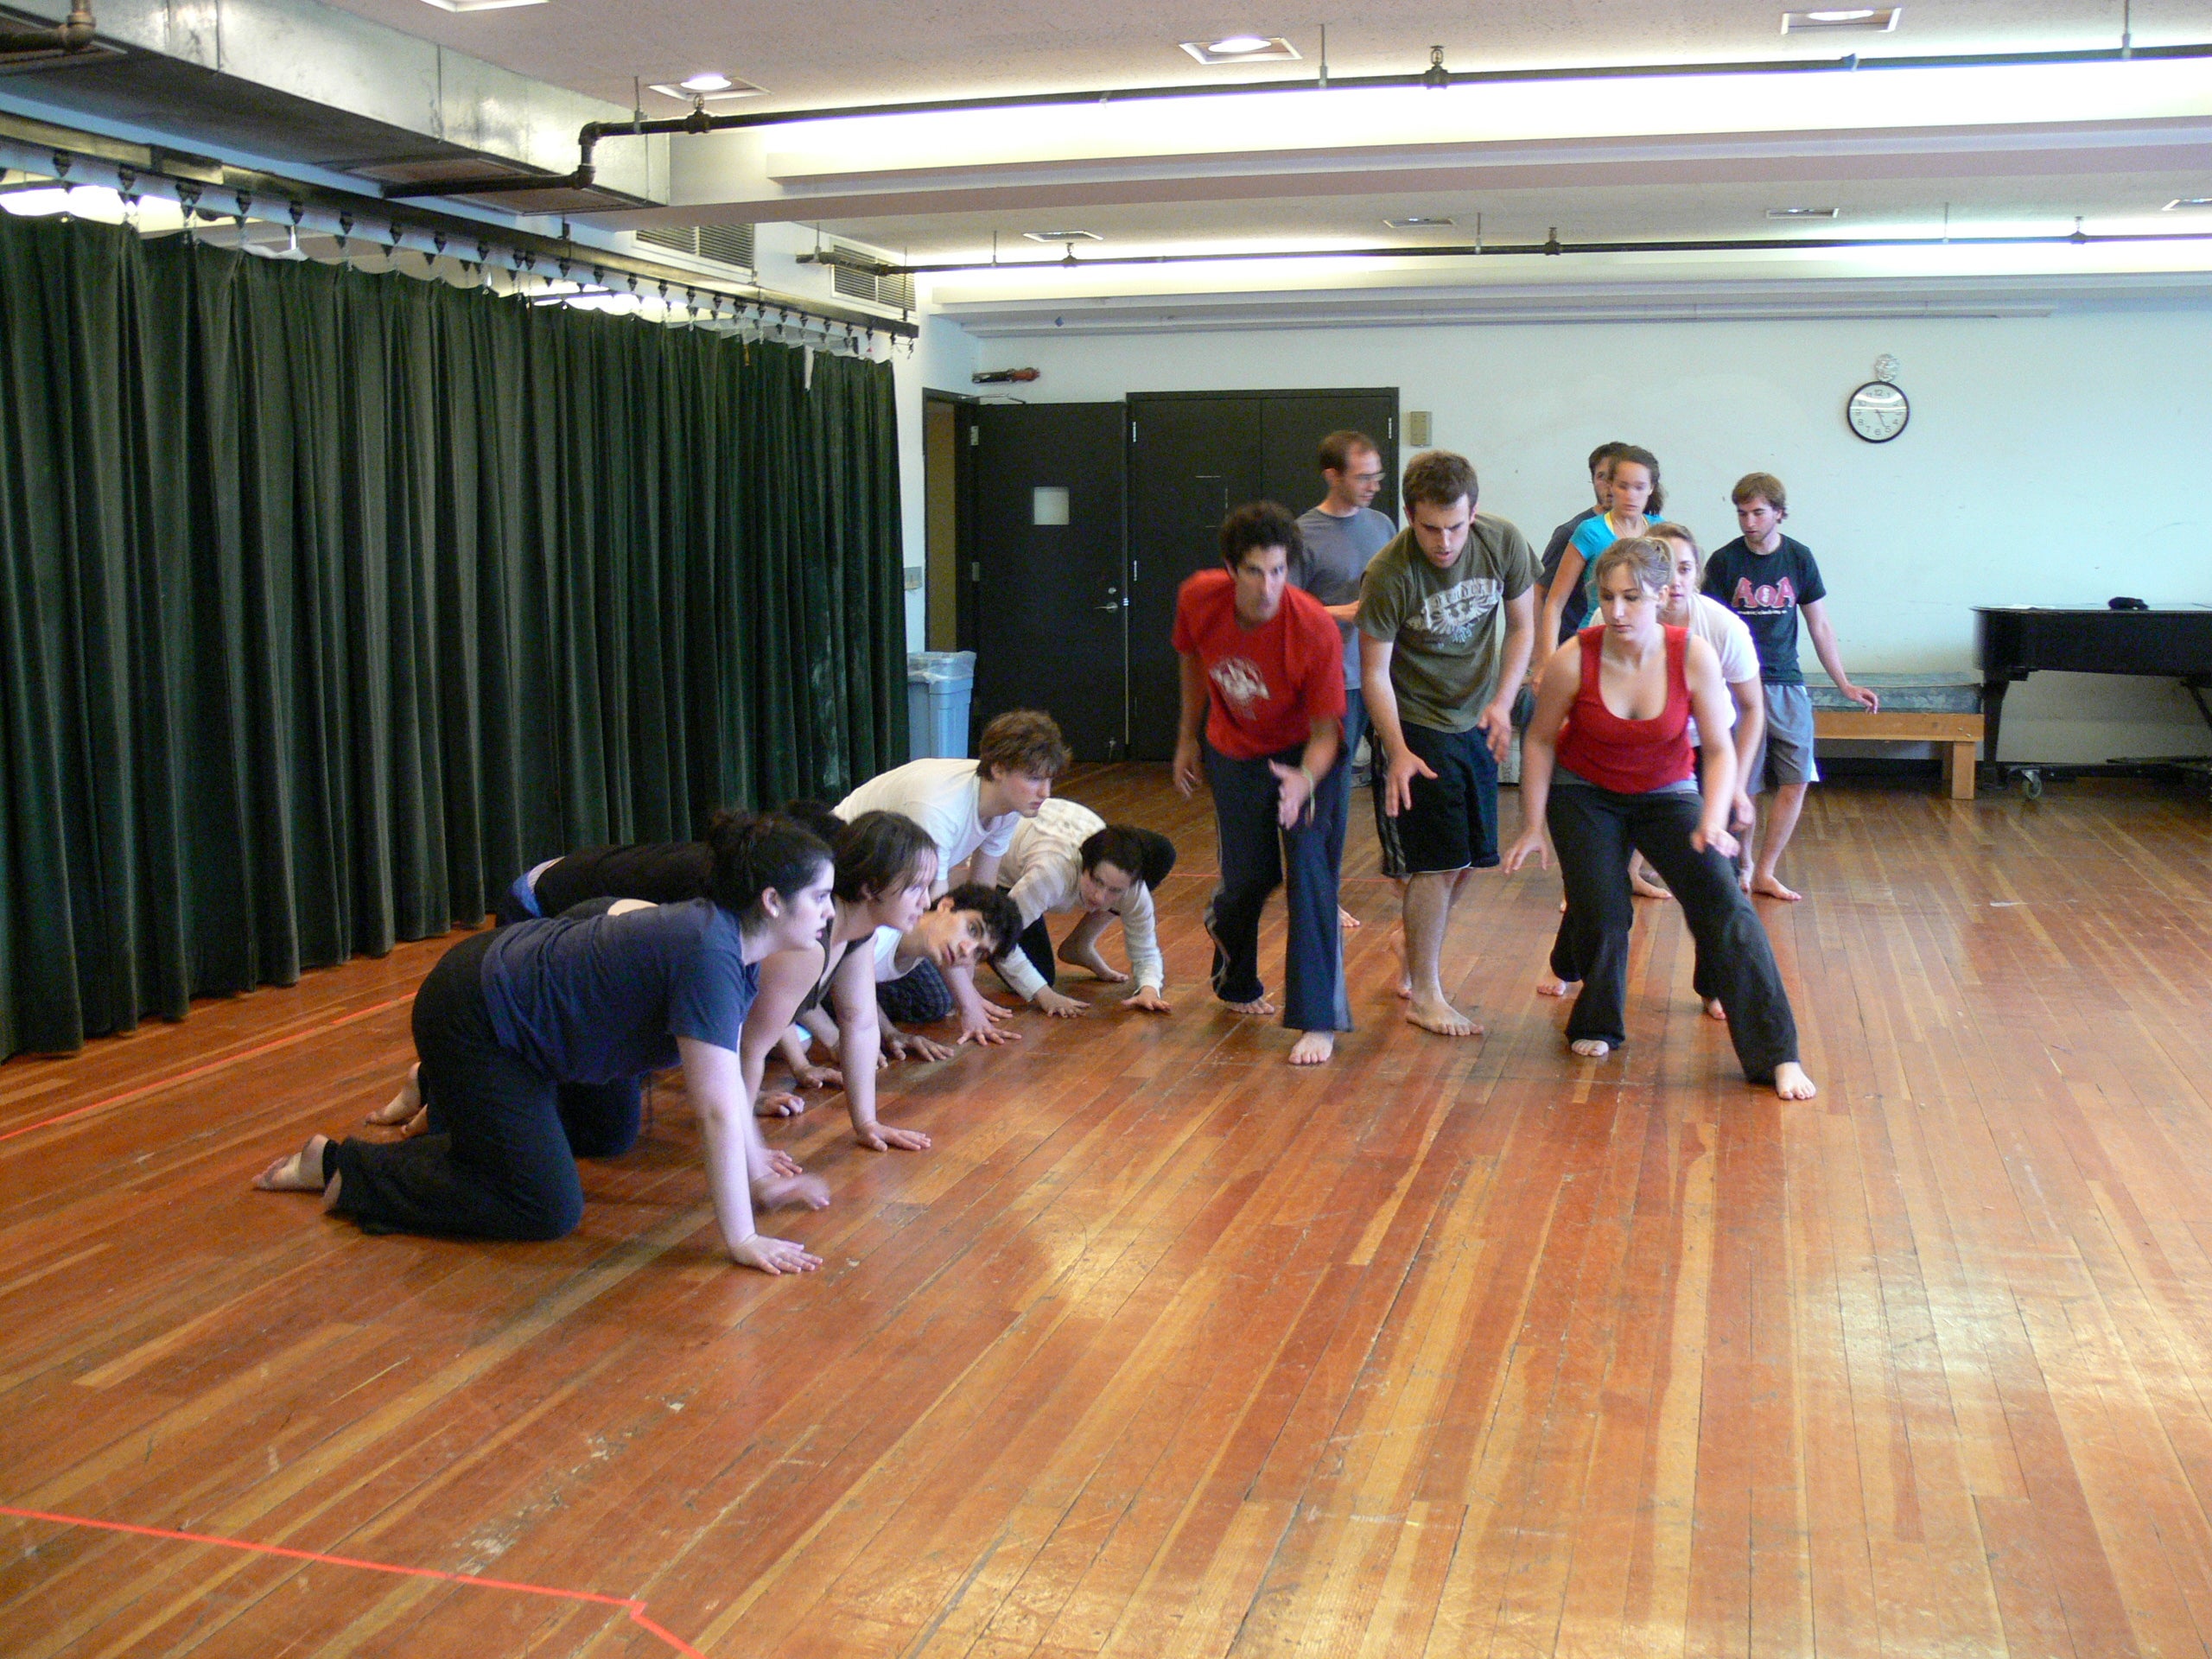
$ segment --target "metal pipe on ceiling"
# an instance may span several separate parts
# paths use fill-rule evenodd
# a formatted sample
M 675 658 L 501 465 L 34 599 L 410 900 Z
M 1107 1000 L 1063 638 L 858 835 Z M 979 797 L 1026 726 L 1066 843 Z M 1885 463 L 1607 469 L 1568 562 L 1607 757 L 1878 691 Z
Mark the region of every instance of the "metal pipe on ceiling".
M 1230 83 L 1212 87 L 1186 84 L 920 100 L 721 115 L 708 114 L 702 96 L 685 116 L 586 124 L 579 131 L 580 164 L 570 175 L 518 176 L 509 174 L 385 187 L 385 199 L 430 196 L 487 195 L 536 190 L 590 188 L 594 178 L 594 153 L 600 140 L 619 137 L 745 130 L 813 121 L 1316 91 L 1325 83 L 1303 79 Z M 1798 59 L 1452 71 L 1451 86 L 1654 78 L 1868 72 L 1923 68 L 1974 68 L 2191 60 L 2212 57 L 2212 41 L 2151 48 L 2124 47 L 2024 52 Z M 1326 77 L 1325 89 L 1432 87 L 1430 69 L 1414 73 Z
M 916 264 L 872 264 L 867 268 L 878 276 L 916 276 L 987 271 L 1063 271 L 1107 266 L 1139 266 L 1327 259 L 1395 259 L 1444 257 L 1550 257 L 1576 254 L 1888 250 L 1948 246 L 2085 245 L 2212 242 L 2212 231 L 2130 233 L 2083 232 L 2077 227 L 2074 232 L 1910 237 L 1810 238 L 1772 237 L 1561 242 L 1554 232 L 1542 242 L 1361 247 L 1334 250 L 1241 250 L 1211 252 L 1093 256 L 1012 262 L 985 259 Z
M 323 232 L 395 246 L 408 234 L 439 251 L 481 248 L 484 261 L 498 255 L 518 270 L 582 272 L 719 297 L 741 308 L 808 326 L 883 334 L 894 340 L 917 338 L 918 324 L 631 255 L 428 208 L 390 204 L 375 196 L 351 193 L 176 152 L 129 144 L 0 113 L 0 148 L 18 155 L 9 165 L 50 170 L 57 180 L 76 184 L 108 183 L 127 196 L 156 188 L 205 220 L 276 218 L 296 226 L 312 213 Z
M 66 20 L 60 24 L 44 28 L 0 30 L 0 58 L 39 54 L 77 55 L 90 52 L 96 42 L 97 27 L 92 13 L 85 0 L 75 0 Z

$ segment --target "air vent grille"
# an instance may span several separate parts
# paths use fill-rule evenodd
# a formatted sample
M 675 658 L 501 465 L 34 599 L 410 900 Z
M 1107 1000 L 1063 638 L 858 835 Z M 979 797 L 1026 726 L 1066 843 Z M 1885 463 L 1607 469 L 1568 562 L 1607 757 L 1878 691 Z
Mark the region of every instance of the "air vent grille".
M 666 249 L 749 271 L 755 269 L 754 227 L 751 225 L 667 227 L 655 226 L 639 230 L 637 238 L 641 245 Z
M 912 312 L 915 302 L 915 284 L 912 275 L 879 275 L 836 264 L 830 266 L 833 290 L 841 296 L 869 302 Z M 843 250 L 862 257 L 875 258 L 860 249 Z
M 702 226 L 697 228 L 697 252 L 702 257 L 748 270 L 755 269 L 755 228 L 752 224 Z

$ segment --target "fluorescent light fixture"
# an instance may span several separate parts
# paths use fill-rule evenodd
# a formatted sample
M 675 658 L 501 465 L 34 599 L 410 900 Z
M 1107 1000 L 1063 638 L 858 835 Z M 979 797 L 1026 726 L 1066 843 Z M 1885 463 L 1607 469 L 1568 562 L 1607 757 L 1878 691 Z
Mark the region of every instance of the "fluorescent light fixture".
M 1455 226 L 1457 221 L 1453 217 L 1412 215 L 1395 219 L 1387 219 L 1383 222 L 1387 227 L 1395 229 L 1433 229 Z
M 1026 238 L 1040 244 L 1064 245 L 1082 242 L 1099 241 L 1103 239 L 1099 234 L 1084 230 L 1064 229 L 1026 232 L 1022 233 Z
M 545 3 L 545 0 L 425 0 L 425 3 L 449 12 L 464 13 L 508 9 L 523 6 Z
M 756 85 L 719 72 L 700 72 L 679 82 L 649 83 L 651 90 L 688 105 L 701 99 L 709 103 L 761 95 L 764 89 Z
M 2161 211 L 2171 212 L 2192 209 L 2212 208 L 2212 197 L 2196 197 L 2193 198 L 2177 198 L 2164 204 Z
M 1183 41 L 1180 48 L 1203 65 L 1217 65 L 1258 61 L 1300 60 L 1300 54 L 1283 37 L 1264 37 L 1250 35 L 1236 35 L 1209 41 Z
M 1833 220 L 1838 218 L 1840 211 L 1837 207 L 1784 207 L 1767 208 L 1765 217 L 1771 220 Z
M 1785 11 L 1783 16 L 1781 33 L 1787 34 L 1848 31 L 1858 32 L 1893 32 L 1901 19 L 1903 6 Z

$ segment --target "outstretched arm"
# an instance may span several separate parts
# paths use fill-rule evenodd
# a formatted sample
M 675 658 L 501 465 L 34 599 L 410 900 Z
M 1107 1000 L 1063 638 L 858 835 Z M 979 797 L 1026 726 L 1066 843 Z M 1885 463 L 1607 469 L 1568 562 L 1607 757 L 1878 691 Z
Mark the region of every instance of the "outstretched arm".
M 833 976 L 829 993 L 840 1035 L 838 1053 L 855 1137 L 860 1145 L 874 1149 L 927 1149 L 930 1137 L 917 1131 L 884 1128 L 876 1119 L 876 1090 L 879 1033 L 873 951 L 855 950 L 849 953 Z
M 743 1063 L 739 1052 L 689 1038 L 678 1038 L 688 1094 L 702 1125 L 709 1187 L 719 1229 L 733 1262 L 772 1274 L 812 1270 L 821 1261 L 794 1243 L 760 1235 L 755 1229 L 752 1186 L 746 1151 L 747 1135 L 753 1132 L 752 1094 L 746 1085 Z
M 1511 709 L 1529 664 L 1536 638 L 1534 587 L 1505 602 L 1507 630 L 1497 693 L 1478 719 L 1478 725 L 1485 733 L 1495 760 L 1504 760 L 1512 741 Z
M 1738 846 L 1728 827 L 1736 806 L 1737 750 L 1732 744 L 1710 741 L 1702 745 L 1704 761 L 1701 784 L 1703 809 L 1699 830 L 1692 836 L 1692 844 L 1700 850 L 1711 849 L 1732 857 Z M 1693 637 L 1687 641 L 1685 669 L 1692 704 L 1700 733 L 1719 731 L 1731 708 L 1728 690 L 1720 677 L 1718 655 L 1705 640 Z
M 1808 601 L 1800 607 L 1818 659 L 1838 689 L 1847 697 L 1859 703 L 1869 712 L 1878 712 L 1879 696 L 1872 690 L 1852 683 L 1842 666 L 1839 646 L 1832 624 L 1825 613 L 1825 601 Z
M 1559 734 L 1580 688 L 1581 652 L 1579 642 L 1572 639 L 1552 652 L 1542 671 L 1535 711 L 1522 740 L 1521 793 L 1522 818 L 1522 832 L 1501 860 L 1503 868 L 1515 871 L 1533 855 L 1541 867 L 1548 864 L 1545 837 L 1545 822 Z
M 1565 610 L 1577 583 L 1580 582 L 1586 562 L 1581 551 L 1570 542 L 1562 551 L 1559 566 L 1544 596 L 1540 623 L 1534 643 L 1535 682 L 1539 687 L 1552 654 L 1542 647 L 1556 644 L 1564 619 Z
M 1200 738 L 1208 703 L 1207 682 L 1202 661 L 1192 652 L 1179 653 L 1179 706 L 1178 739 L 1172 769 L 1172 779 L 1179 793 L 1188 798 L 1202 781 Z
M 1363 632 L 1360 637 L 1362 691 L 1367 715 L 1385 762 L 1384 812 L 1392 817 L 1410 805 L 1410 782 L 1415 774 L 1434 779 L 1435 773 L 1407 746 L 1389 669 L 1394 648 L 1391 641 L 1378 639 Z

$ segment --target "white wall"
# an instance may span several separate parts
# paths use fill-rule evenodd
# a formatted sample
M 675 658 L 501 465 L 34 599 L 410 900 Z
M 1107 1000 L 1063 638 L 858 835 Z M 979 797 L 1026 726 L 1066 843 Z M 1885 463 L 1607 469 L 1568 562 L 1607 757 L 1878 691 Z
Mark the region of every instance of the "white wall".
M 1790 528 L 1820 558 L 1847 668 L 1854 671 L 1973 669 L 1975 604 L 2098 605 L 2122 593 L 2159 605 L 2212 604 L 2212 521 L 2199 503 L 2212 431 L 2212 313 L 2177 309 L 2005 320 L 1571 324 L 994 339 L 980 341 L 980 367 L 1035 365 L 1044 378 L 1022 391 L 1032 402 L 1116 399 L 1132 391 L 1397 385 L 1406 410 L 1433 410 L 1435 443 L 1466 452 L 1478 466 L 1484 508 L 1516 520 L 1539 546 L 1553 525 L 1587 503 L 1580 467 L 1589 448 L 1615 436 L 1645 444 L 1660 455 L 1669 510 L 1713 546 L 1735 533 L 1727 489 L 1743 472 L 1774 471 L 1790 489 Z M 2173 682 L 2039 674 L 2010 694 L 2002 740 L 2006 759 L 2092 762 L 2119 755 L 2212 752 L 2212 735 Z M 1846 396 L 1884 352 L 1898 357 L 1913 418 L 1897 441 L 1872 446 L 1851 435 L 1841 416 Z M 918 431 L 907 434 L 909 524 L 919 523 Z
M 901 461 L 901 498 L 905 565 L 911 570 L 926 565 L 926 525 L 923 424 L 924 392 L 928 390 L 973 392 L 970 376 L 977 366 L 977 342 L 954 323 L 924 314 L 920 334 L 911 358 L 902 354 L 893 358 Z M 926 648 L 925 590 L 914 590 L 906 594 L 906 628 L 909 651 Z

